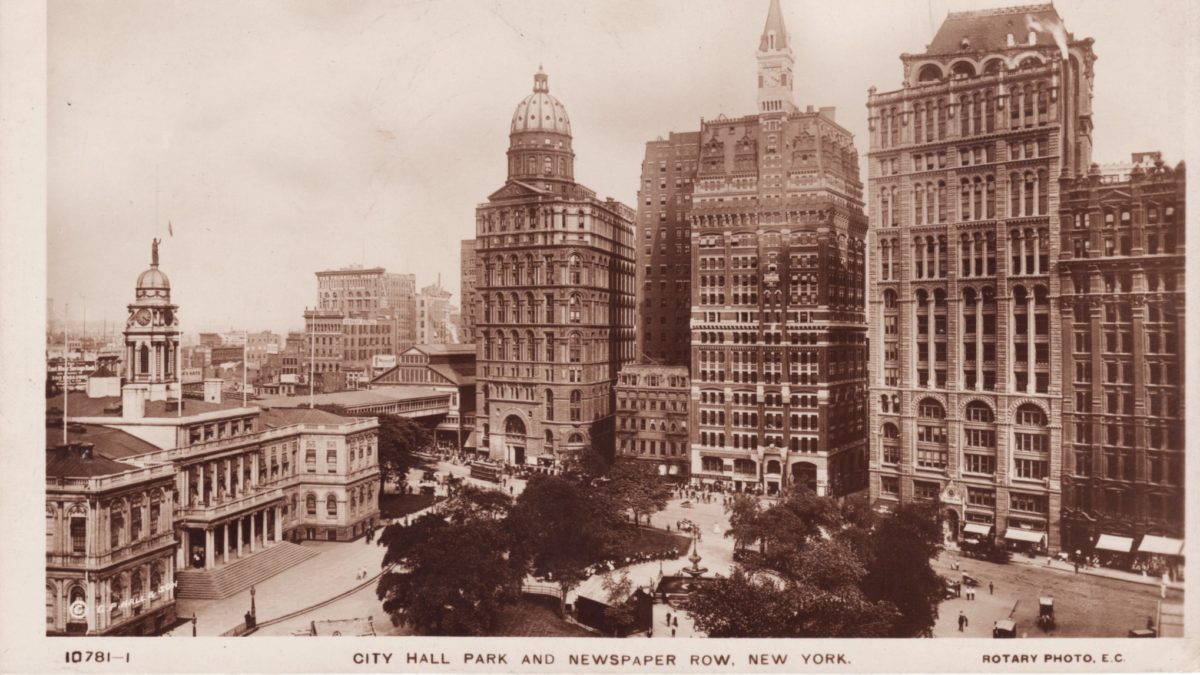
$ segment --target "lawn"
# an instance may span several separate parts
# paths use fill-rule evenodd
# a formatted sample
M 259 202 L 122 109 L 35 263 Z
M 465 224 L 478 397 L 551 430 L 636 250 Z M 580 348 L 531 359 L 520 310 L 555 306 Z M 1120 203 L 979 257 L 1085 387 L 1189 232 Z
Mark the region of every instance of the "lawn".
M 627 532 L 622 534 L 622 545 L 621 555 L 633 556 L 651 554 L 664 551 L 673 548 L 682 555 L 686 553 L 691 543 L 691 538 L 686 536 L 660 529 L 654 528 L 630 526 Z
M 437 497 L 429 495 L 413 494 L 382 494 L 379 500 L 380 514 L 383 519 L 402 518 L 410 514 L 421 510 L 445 498 Z
M 557 616 L 558 601 L 552 598 L 537 598 L 526 596 L 501 611 L 496 630 L 494 635 L 505 637 L 598 637 L 598 635 Z

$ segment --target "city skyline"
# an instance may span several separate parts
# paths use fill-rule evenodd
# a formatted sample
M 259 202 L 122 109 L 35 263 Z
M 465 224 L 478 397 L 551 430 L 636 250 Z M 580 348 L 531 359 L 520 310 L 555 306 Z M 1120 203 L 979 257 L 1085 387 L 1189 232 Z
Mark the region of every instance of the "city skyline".
M 473 232 L 472 211 L 502 170 L 506 119 L 541 61 L 574 119 L 579 180 L 605 195 L 633 205 L 645 141 L 720 115 L 740 116 L 753 108 L 752 50 L 767 3 L 689 3 L 697 22 L 729 27 L 703 36 L 667 21 L 677 5 L 614 2 L 585 6 L 588 23 L 548 3 L 362 5 L 346 11 L 280 4 L 198 10 L 186 3 L 124 4 L 102 12 L 70 3 L 50 9 L 49 294 L 59 314 L 68 303 L 78 321 L 86 296 L 89 322 L 122 320 L 128 271 L 144 265 L 146 239 L 162 237 L 163 268 L 175 284 L 185 332 L 225 325 L 284 331 L 301 327 L 316 270 L 360 264 L 442 280 L 458 304 L 458 242 Z M 1099 57 L 1095 103 L 1098 162 L 1122 161 L 1130 150 L 1162 150 L 1169 164 L 1184 159 L 1177 141 L 1183 127 L 1181 59 L 1184 24 L 1166 2 L 1149 8 L 1107 3 L 1057 3 L 1073 33 L 1095 38 Z M 782 7 L 796 40 L 796 104 L 838 107 L 838 121 L 853 133 L 861 155 L 867 124 L 862 102 L 867 88 L 898 86 L 897 54 L 919 52 L 946 11 L 989 7 L 979 2 L 861 3 L 839 8 L 793 0 Z M 227 37 L 220 55 L 204 50 L 233 21 L 249 26 L 240 37 Z M 1179 91 L 1152 120 L 1145 118 L 1137 102 Z M 166 38 L 123 39 L 134 25 L 148 34 Z M 591 67 L 601 52 L 610 67 L 598 74 Z M 109 234 L 117 228 L 132 234 L 117 241 Z M 819 41 L 810 26 L 823 27 Z

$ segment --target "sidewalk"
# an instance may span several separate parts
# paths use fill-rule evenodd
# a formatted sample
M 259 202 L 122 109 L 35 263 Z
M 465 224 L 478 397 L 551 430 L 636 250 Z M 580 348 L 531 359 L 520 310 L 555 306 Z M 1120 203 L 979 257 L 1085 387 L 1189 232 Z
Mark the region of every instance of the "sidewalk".
M 348 542 L 304 541 L 300 545 L 318 550 L 318 555 L 284 571 L 256 586 L 256 615 L 261 623 L 316 605 L 363 584 L 364 580 L 355 578 L 364 567 L 371 578 L 381 571 L 384 549 L 375 542 L 367 545 L 362 537 Z M 216 600 L 177 600 L 177 615 L 189 619 L 195 613 L 197 636 L 217 636 L 241 624 L 251 604 L 249 589 L 227 598 Z M 191 637 L 191 625 L 183 624 L 165 635 Z M 426 512 L 420 511 L 410 515 L 414 518 Z
M 1080 566 L 1077 573 L 1109 578 L 1129 582 L 1155 586 L 1162 586 L 1162 578 L 1143 574 L 1103 567 L 1090 567 Z M 1037 567 L 1073 574 L 1075 570 L 1074 564 L 1055 558 L 1048 558 L 1044 556 L 1038 556 L 1031 558 L 1024 554 L 1013 554 L 1010 559 L 1011 563 Z M 1184 590 L 1184 582 L 1180 581 L 1166 583 L 1167 589 L 1178 590 Z

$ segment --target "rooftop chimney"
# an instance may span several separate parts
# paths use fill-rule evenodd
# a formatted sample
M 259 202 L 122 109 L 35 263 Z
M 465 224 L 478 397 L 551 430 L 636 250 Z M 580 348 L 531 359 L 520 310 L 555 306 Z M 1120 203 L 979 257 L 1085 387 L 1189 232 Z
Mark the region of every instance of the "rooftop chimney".
M 218 404 L 222 402 L 222 394 L 223 380 L 219 378 L 208 378 L 204 380 L 203 399 L 205 402 Z

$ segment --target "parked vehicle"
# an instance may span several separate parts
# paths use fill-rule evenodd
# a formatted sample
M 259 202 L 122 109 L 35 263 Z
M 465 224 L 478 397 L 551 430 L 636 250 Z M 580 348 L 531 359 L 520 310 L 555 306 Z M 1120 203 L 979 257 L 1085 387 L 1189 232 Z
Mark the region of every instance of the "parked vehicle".
M 1054 601 L 1052 597 L 1048 596 L 1039 597 L 1039 610 L 1038 625 L 1042 630 L 1047 632 L 1054 629 L 1056 625 L 1054 615 Z
M 1136 629 L 1128 631 L 1127 637 L 1134 638 L 1157 638 L 1157 631 L 1154 629 Z
M 993 638 L 1016 638 L 1015 622 L 1009 620 L 1003 620 L 995 622 L 993 630 Z

